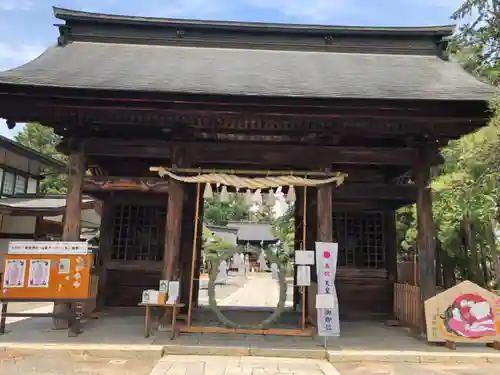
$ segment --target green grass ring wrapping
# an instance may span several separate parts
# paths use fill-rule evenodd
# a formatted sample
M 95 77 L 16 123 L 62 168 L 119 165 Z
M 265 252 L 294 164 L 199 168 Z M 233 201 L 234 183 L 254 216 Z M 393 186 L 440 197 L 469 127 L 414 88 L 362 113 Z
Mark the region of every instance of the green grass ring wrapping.
M 259 255 L 261 251 L 261 248 L 252 247 L 246 248 L 236 247 L 227 250 L 224 254 L 211 261 L 210 273 L 209 276 L 208 287 L 209 305 L 221 323 L 228 328 L 237 329 L 269 329 L 273 323 L 275 323 L 285 310 L 287 287 L 285 271 L 281 266 L 279 258 L 269 249 L 264 250 L 267 259 L 272 263 L 278 264 L 278 281 L 280 288 L 280 294 L 278 303 L 273 313 L 267 318 L 257 325 L 249 325 L 239 324 L 227 318 L 222 312 L 217 304 L 215 296 L 215 282 L 220 264 L 223 260 L 227 260 L 237 253 L 246 252 L 250 252 Z

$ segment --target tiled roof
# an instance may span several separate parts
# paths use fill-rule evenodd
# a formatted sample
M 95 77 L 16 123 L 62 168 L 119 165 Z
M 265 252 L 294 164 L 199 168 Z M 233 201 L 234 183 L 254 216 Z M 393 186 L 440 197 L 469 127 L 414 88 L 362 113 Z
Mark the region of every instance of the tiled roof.
M 479 100 L 488 100 L 496 93 L 494 88 L 479 81 L 464 71 L 458 64 L 444 61 L 434 56 L 292 51 L 255 50 L 242 49 L 121 44 L 84 42 L 72 42 L 65 46 L 51 47 L 36 59 L 20 67 L 0 74 L 0 84 L 39 85 L 54 87 L 184 93 L 232 95 L 328 98 L 381 99 Z
M 274 236 L 272 226 L 269 224 L 254 223 L 236 222 L 231 222 L 226 225 L 229 227 L 238 228 L 238 242 L 255 241 L 277 241 L 277 238 Z

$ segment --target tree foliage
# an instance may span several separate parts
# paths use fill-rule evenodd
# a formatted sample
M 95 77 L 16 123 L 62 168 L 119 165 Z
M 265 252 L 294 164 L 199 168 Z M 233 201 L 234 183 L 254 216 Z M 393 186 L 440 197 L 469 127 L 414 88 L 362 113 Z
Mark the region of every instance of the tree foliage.
M 498 84 L 500 79 L 500 68 L 498 59 L 500 51 L 500 0 L 466 0 L 452 15 L 453 20 L 461 22 L 461 24 L 451 43 L 451 51 L 466 70 L 493 83 Z
M 231 199 L 227 202 L 222 202 L 216 197 L 205 200 L 204 211 L 203 215 L 205 223 L 209 224 L 225 226 L 229 221 L 239 221 L 248 220 L 250 212 L 250 207 L 245 203 L 244 198 L 239 194 L 231 195 Z
M 491 105 L 492 118 L 488 126 L 451 143 L 441 151 L 445 161 L 432 183 L 433 213 L 436 226 L 437 238 L 439 282 L 452 285 L 456 280 L 469 279 L 483 285 L 499 284 L 500 278 L 500 264 L 497 239 L 500 210 L 500 108 L 498 100 L 494 100 Z M 466 0 L 458 10 L 452 15 L 452 19 L 462 22 L 450 45 L 450 51 L 455 59 L 469 72 L 481 79 L 494 85 L 500 84 L 500 67 L 499 63 L 500 41 L 500 0 Z M 400 247 L 400 255 L 403 257 L 416 250 L 416 215 L 414 207 L 406 207 L 398 212 L 398 239 Z
M 275 236 L 280 240 L 279 245 L 277 250 L 279 259 L 281 260 L 282 264 L 286 264 L 290 260 L 295 249 L 295 231 L 296 231 L 294 214 L 295 210 L 295 205 L 289 204 L 286 210 L 282 215 L 277 217 L 272 221 L 273 229 Z
M 51 128 L 35 123 L 27 123 L 20 132 L 15 135 L 14 139 L 24 146 L 39 152 L 44 155 L 63 162 L 67 162 L 65 156 L 56 151 L 56 145 L 60 142 L 60 137 L 55 134 Z M 67 183 L 67 176 L 48 170 L 43 171 L 44 179 L 41 180 L 40 187 L 40 191 L 43 193 L 62 193 L 66 191 Z

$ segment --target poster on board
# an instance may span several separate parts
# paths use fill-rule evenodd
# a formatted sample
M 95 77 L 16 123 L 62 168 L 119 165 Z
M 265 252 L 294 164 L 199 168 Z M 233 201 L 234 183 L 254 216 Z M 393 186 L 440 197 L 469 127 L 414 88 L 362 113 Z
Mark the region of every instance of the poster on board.
M 5 265 L 5 272 L 3 276 L 3 288 L 23 288 L 26 270 L 26 265 L 27 261 L 24 259 L 7 259 Z
M 51 262 L 50 260 L 36 259 L 32 259 L 30 262 L 28 282 L 28 288 L 48 288 L 49 284 L 50 272 L 50 266 Z

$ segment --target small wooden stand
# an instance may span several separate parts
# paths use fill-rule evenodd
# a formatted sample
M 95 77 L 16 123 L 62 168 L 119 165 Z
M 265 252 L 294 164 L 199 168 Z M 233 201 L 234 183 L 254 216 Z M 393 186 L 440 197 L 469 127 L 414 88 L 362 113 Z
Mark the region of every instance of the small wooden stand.
M 457 342 L 452 340 L 446 340 L 443 344 L 444 347 L 451 350 L 456 350 L 457 348 Z M 500 342 L 498 341 L 494 341 L 494 342 L 485 344 L 487 347 L 492 348 L 496 350 L 500 350 Z
M 147 339 L 151 334 L 151 308 L 156 307 L 163 308 L 167 310 L 172 308 L 172 327 L 171 340 L 175 339 L 178 333 L 177 326 L 177 314 L 179 310 L 185 306 L 185 305 L 181 303 L 169 304 L 160 304 L 140 303 L 139 306 L 143 306 L 146 308 L 145 317 L 145 329 L 144 334 Z
M 500 341 L 495 341 L 492 343 L 487 344 L 487 346 L 492 348 L 496 350 L 500 350 Z
M 447 340 L 444 343 L 444 347 L 445 347 L 450 350 L 456 350 L 456 343 L 455 341 Z

